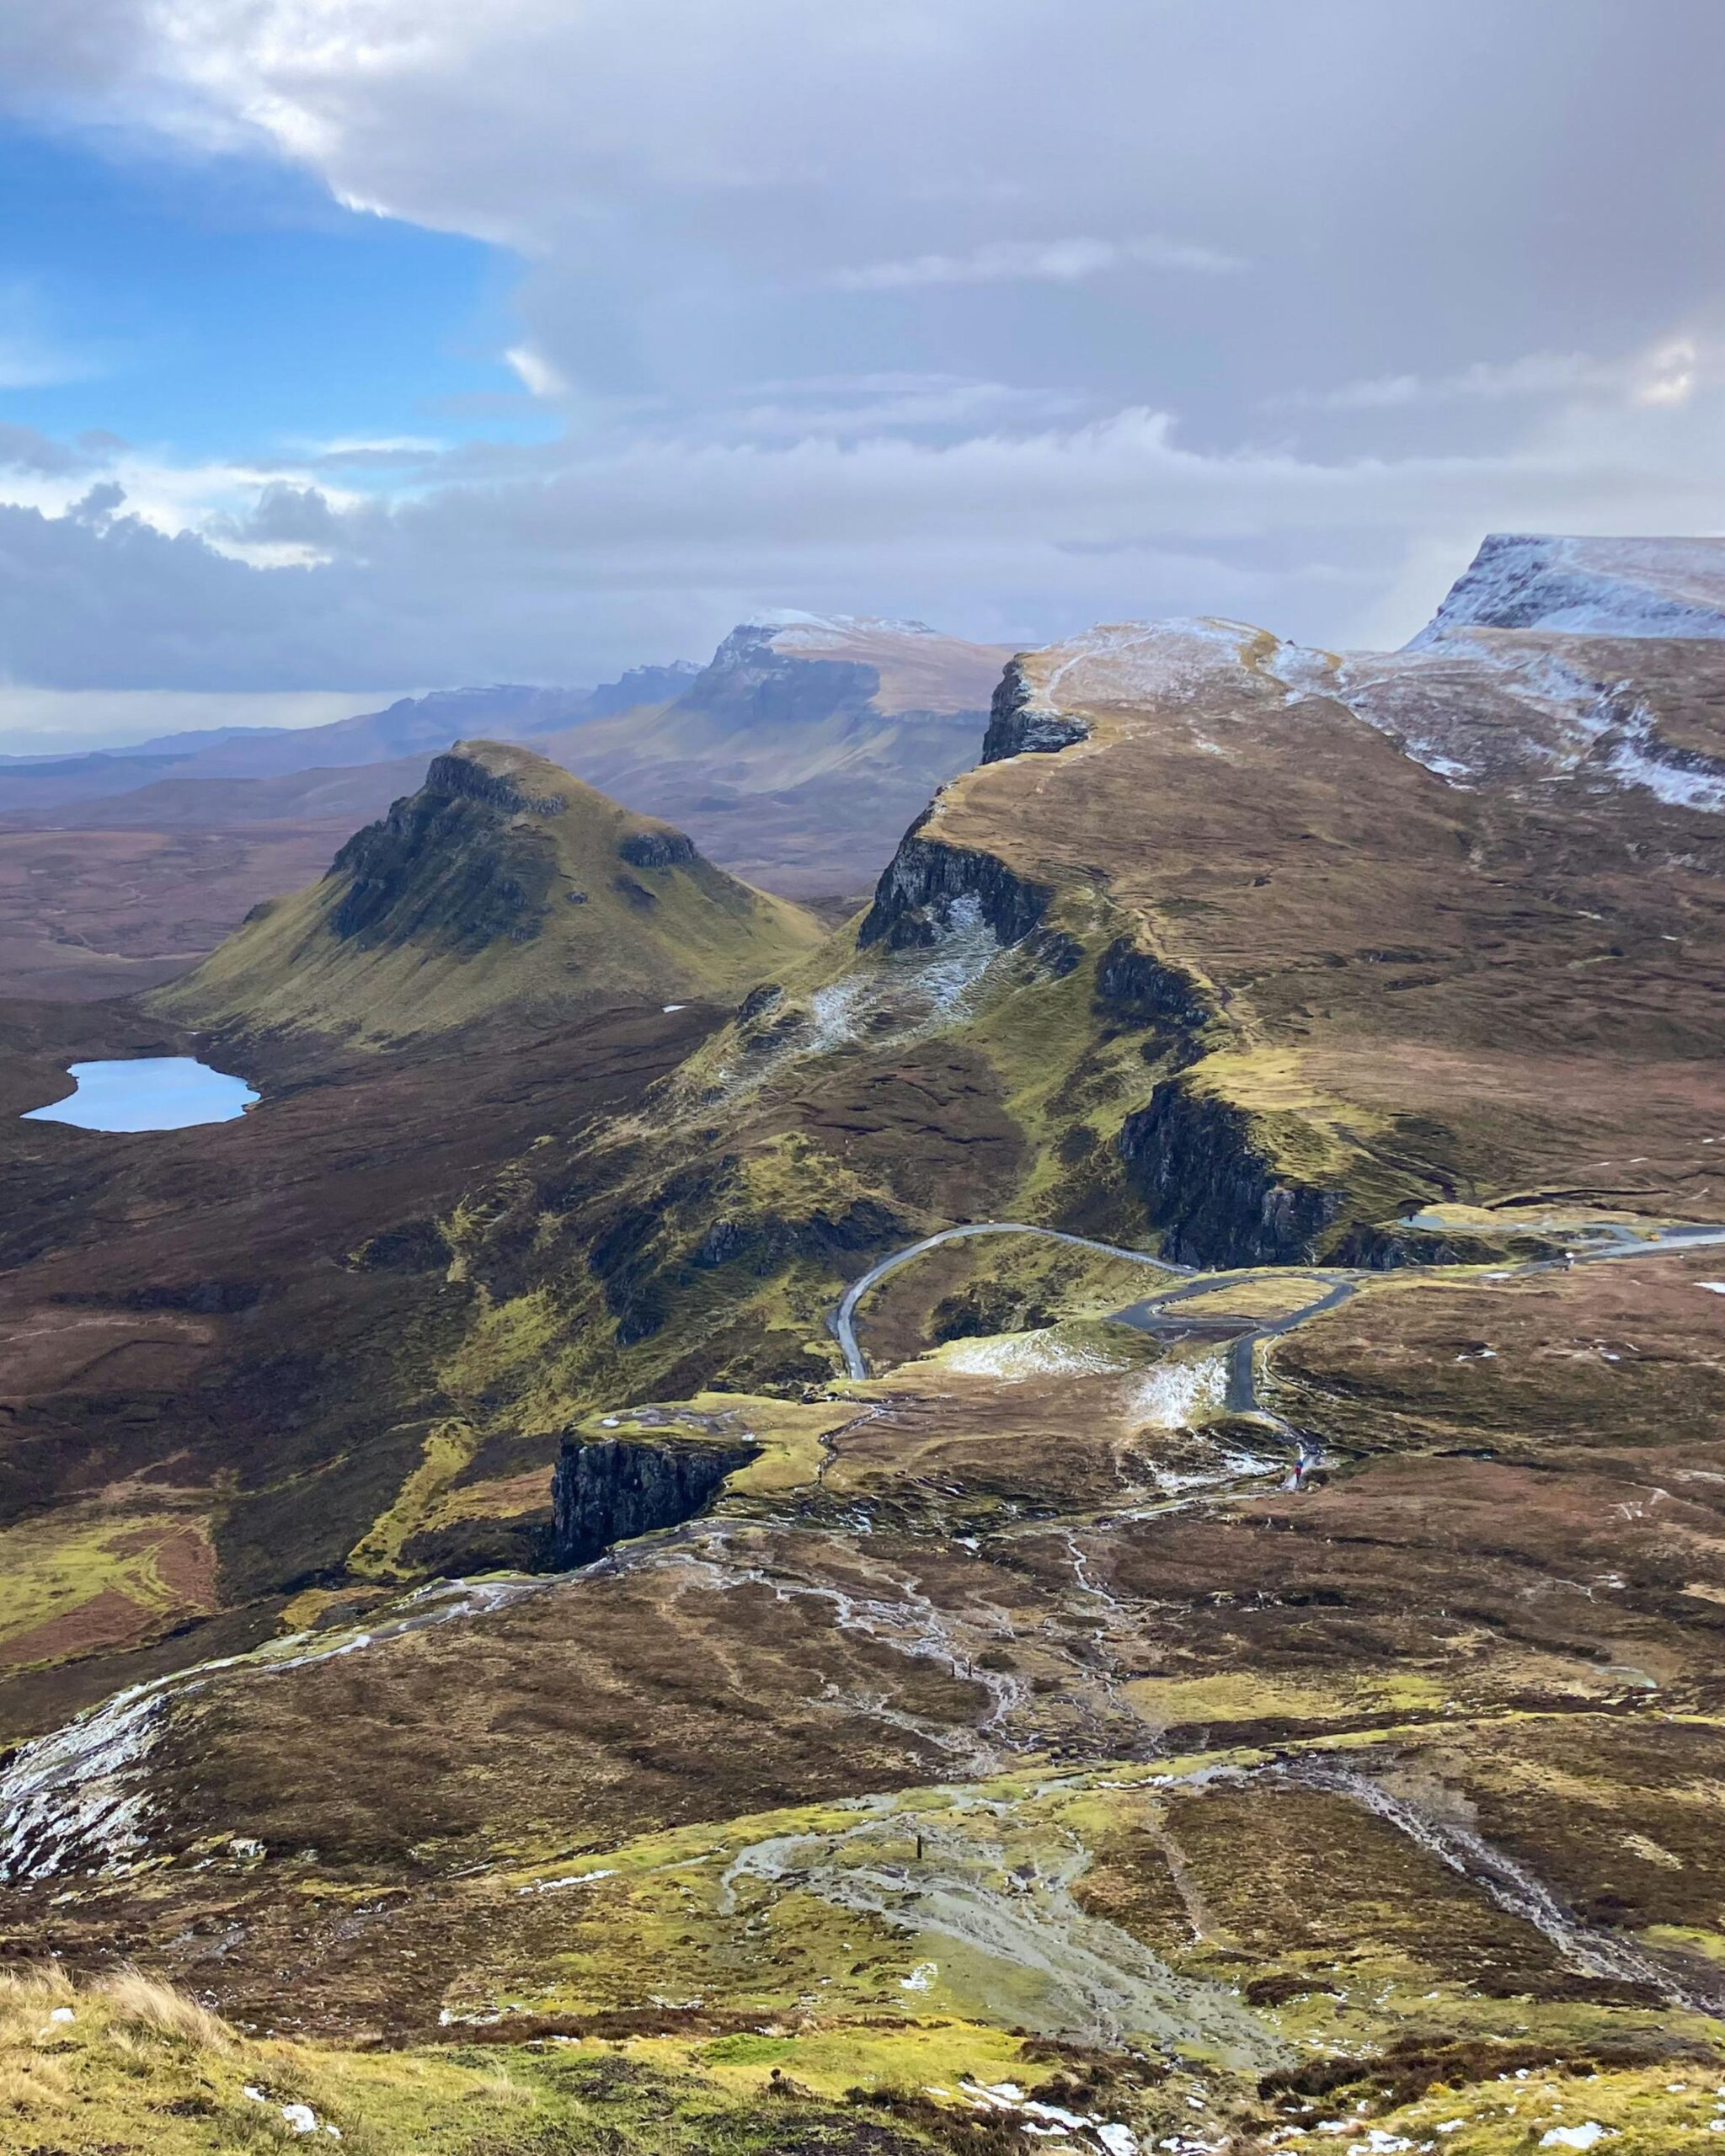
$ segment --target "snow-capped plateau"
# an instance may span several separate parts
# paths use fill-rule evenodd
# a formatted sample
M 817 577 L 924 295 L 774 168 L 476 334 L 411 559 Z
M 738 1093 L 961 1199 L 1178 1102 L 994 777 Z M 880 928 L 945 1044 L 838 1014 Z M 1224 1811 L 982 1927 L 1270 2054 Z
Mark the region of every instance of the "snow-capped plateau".
M 1496 534 L 1486 537 L 1469 568 L 1450 590 L 1431 622 L 1411 642 L 1409 650 L 1431 649 L 1457 631 L 1472 627 L 1542 630 L 1571 635 L 1624 638 L 1725 638 L 1725 538 L 1599 538 Z

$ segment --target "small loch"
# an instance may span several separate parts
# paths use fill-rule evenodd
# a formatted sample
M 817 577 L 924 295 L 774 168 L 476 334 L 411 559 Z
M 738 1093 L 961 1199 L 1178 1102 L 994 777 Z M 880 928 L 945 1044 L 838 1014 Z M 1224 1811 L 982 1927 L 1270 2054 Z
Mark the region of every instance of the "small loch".
M 67 1067 L 77 1089 L 67 1097 L 26 1113 L 24 1119 L 56 1122 L 92 1131 L 131 1133 L 174 1130 L 235 1119 L 261 1097 L 243 1079 L 216 1070 L 191 1057 L 158 1057 L 75 1063 Z

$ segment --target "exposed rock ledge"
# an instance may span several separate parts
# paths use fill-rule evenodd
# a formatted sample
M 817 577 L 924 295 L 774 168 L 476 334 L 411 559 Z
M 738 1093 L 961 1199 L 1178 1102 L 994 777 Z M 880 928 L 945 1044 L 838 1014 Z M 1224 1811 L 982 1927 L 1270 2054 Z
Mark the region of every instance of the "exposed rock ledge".
M 567 804 L 557 796 L 536 797 L 526 794 L 510 775 L 490 772 L 478 760 L 457 752 L 446 752 L 435 757 L 428 766 L 422 792 L 483 802 L 506 813 L 554 816 L 563 813 Z
M 432 760 L 422 789 L 395 801 L 384 818 L 356 831 L 335 855 L 327 880 L 346 883 L 328 916 L 333 934 L 371 947 L 414 939 L 471 953 L 496 941 L 527 942 L 540 932 L 554 879 L 556 857 L 551 833 L 527 819 L 562 812 L 562 801 L 537 801 L 523 793 L 507 775 L 495 775 L 467 755 L 446 753 Z
M 694 862 L 698 857 L 693 841 L 681 831 L 668 827 L 638 832 L 623 838 L 618 847 L 619 857 L 634 867 L 649 869 L 658 869 Z
M 665 1435 L 649 1439 L 628 1437 L 590 1440 L 566 1436 L 553 1475 L 552 1558 L 553 1569 L 566 1569 L 591 1562 L 617 1542 L 683 1523 L 702 1512 L 729 1474 L 756 1457 L 760 1448 L 751 1443 L 719 1443 Z
M 1129 1179 L 1146 1203 L 1152 1224 L 1162 1231 L 1164 1252 L 1178 1262 L 1217 1267 L 1306 1262 L 1317 1255 L 1319 1239 L 1342 1211 L 1347 1194 L 1340 1189 L 1301 1182 L 1286 1176 L 1255 1144 L 1250 1118 L 1238 1107 L 1172 1078 L 1156 1086 L 1147 1107 L 1126 1119 L 1118 1144 Z
M 1197 1032 L 1218 1015 L 1202 982 L 1183 969 L 1142 947 L 1129 937 L 1122 937 L 1110 945 L 1097 963 L 1096 1000 L 1109 1014 L 1146 1025 L 1168 1027 L 1182 1032 Z
M 980 915 L 1002 945 L 1017 944 L 1039 926 L 1054 895 L 1051 888 L 1017 876 L 994 855 L 922 837 L 913 826 L 879 880 L 874 900 L 857 936 L 860 947 L 882 942 L 895 950 L 929 945 L 953 924 L 953 907 L 963 900 L 973 900 Z
M 1038 702 L 1041 691 L 1025 677 L 1022 659 L 1010 662 L 992 699 L 980 760 L 985 765 L 1025 753 L 1055 753 L 1088 737 L 1089 728 L 1081 720 Z

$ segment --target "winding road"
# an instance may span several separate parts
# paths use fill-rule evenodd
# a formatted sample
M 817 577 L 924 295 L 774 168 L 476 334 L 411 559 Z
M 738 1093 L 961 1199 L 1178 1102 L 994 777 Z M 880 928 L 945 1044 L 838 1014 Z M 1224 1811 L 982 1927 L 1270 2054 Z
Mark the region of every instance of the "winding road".
M 861 1380 L 870 1374 L 856 1333 L 856 1315 L 863 1299 L 879 1283 L 932 1250 L 953 1241 L 1004 1233 L 1032 1235 L 1184 1278 L 1188 1284 L 1146 1297 L 1114 1314 L 1116 1320 L 1148 1332 L 1156 1332 L 1162 1312 L 1172 1305 L 1256 1281 L 1305 1276 L 1325 1283 L 1322 1294 L 1279 1318 L 1252 1323 L 1229 1344 L 1226 1406 L 1231 1414 L 1264 1414 L 1256 1391 L 1256 1349 L 1259 1342 L 1284 1335 L 1350 1299 L 1364 1282 L 1383 1275 L 1362 1269 L 1295 1265 L 1209 1273 L 1148 1253 L 1031 1224 L 994 1221 L 954 1226 L 924 1238 L 879 1261 L 852 1283 L 827 1321 L 845 1358 L 847 1376 Z M 1569 1232 L 1599 1241 L 1567 1248 L 1557 1257 L 1525 1261 L 1493 1269 L 1503 1279 L 1566 1269 L 1575 1264 L 1621 1261 L 1725 1244 L 1725 1226 L 1684 1223 L 1637 1231 L 1619 1222 L 1583 1223 Z M 1302 1470 L 1315 1461 L 1300 1440 Z M 1291 1440 L 1299 1434 L 1283 1425 Z
M 855 1314 L 863 1297 L 882 1280 L 930 1251 L 952 1242 L 978 1236 L 1002 1234 L 1028 1235 L 1151 1267 L 1169 1274 L 1195 1277 L 1199 1268 L 1176 1263 L 1144 1252 L 1033 1225 L 1012 1222 L 985 1222 L 948 1228 L 905 1247 L 882 1260 L 853 1282 L 827 1322 L 845 1358 L 847 1375 L 855 1380 L 865 1380 L 870 1374 L 855 1335 Z

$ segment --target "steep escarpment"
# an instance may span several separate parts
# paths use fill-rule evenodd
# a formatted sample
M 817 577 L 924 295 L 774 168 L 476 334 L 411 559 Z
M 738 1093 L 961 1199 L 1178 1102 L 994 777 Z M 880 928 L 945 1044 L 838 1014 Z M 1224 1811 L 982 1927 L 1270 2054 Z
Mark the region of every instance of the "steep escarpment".
M 553 1477 L 553 1524 L 551 1561 L 561 1570 L 590 1563 L 616 1543 L 681 1524 L 702 1512 L 729 1475 L 758 1456 L 759 1446 L 672 1435 L 651 1438 L 633 1436 L 613 1438 L 565 1438 Z
M 864 661 L 813 651 L 794 654 L 777 649 L 781 630 L 771 622 L 740 625 L 719 646 L 713 661 L 685 691 L 681 700 L 686 710 L 708 712 L 725 726 L 753 732 L 821 723 L 836 715 L 859 716 L 870 707 L 881 686 L 879 668 Z
M 1446 595 L 1433 621 L 1410 648 L 1436 647 L 1455 632 L 1478 627 L 1621 638 L 1719 638 L 1725 636 L 1725 542 L 1717 538 L 1674 539 L 1597 538 L 1493 533 L 1484 539 L 1471 565 Z
M 628 810 L 524 749 L 476 742 L 433 759 L 422 787 L 346 843 L 318 885 L 260 910 L 189 978 L 163 994 L 161 1008 L 187 1022 L 225 1032 L 307 1032 L 364 1045 L 484 1023 L 542 1024 L 583 1005 L 727 1000 L 819 941 L 820 926 L 786 902 L 751 889 L 708 862 L 681 830 Z
M 1317 1256 L 1326 1234 L 1347 1204 L 1347 1189 L 1298 1177 L 1279 1163 L 1247 1113 L 1232 1102 L 1171 1078 L 1156 1086 L 1146 1107 L 1125 1119 L 1119 1140 L 1119 1151 L 1152 1225 L 1161 1231 L 1164 1252 L 1178 1262 L 1207 1267 L 1300 1263 Z
M 395 803 L 385 818 L 356 833 L 337 853 L 328 874 L 342 886 L 328 919 L 333 934 L 368 947 L 416 937 L 435 946 L 476 953 L 498 939 L 525 942 L 538 934 L 550 907 L 557 872 L 556 842 L 539 820 L 560 814 L 566 805 L 558 793 L 529 796 L 508 772 L 491 771 L 472 757 L 450 754 L 434 758 L 421 790 Z
M 1040 924 L 1055 894 L 1049 887 L 1017 874 L 995 854 L 949 846 L 940 840 L 922 835 L 920 825 L 906 836 L 879 881 L 873 904 L 857 933 L 860 947 L 882 943 L 893 951 L 928 945 L 968 909 L 972 917 L 985 923 L 1002 945 L 1019 942 Z
M 1194 974 L 1147 950 L 1130 937 L 1120 937 L 1109 944 L 1097 962 L 1095 993 L 1098 1006 L 1108 1015 L 1186 1033 L 1195 1033 L 1220 1016 L 1214 999 Z
M 919 623 L 790 614 L 741 624 L 720 643 L 711 662 L 662 700 L 643 696 L 637 708 L 584 722 L 545 744 L 569 769 L 623 798 L 676 819 L 709 856 L 773 889 L 824 895 L 858 893 L 877 877 L 900 834 L 940 786 L 975 762 L 1007 651 L 945 636 Z
M 1725 1369 L 1717 1353 L 1725 1012 L 1717 812 L 1600 770 L 1647 705 L 1674 753 L 1709 757 L 1712 673 L 1665 637 L 1577 661 L 1576 748 L 1477 693 L 1492 653 L 1544 630 L 1477 628 L 1486 657 L 1398 658 L 1391 712 L 1334 664 L 1232 623 L 1116 625 L 1023 661 L 996 757 L 955 779 L 905 838 L 865 919 L 736 979 L 724 1009 L 594 1012 L 522 1044 L 503 1022 L 553 978 L 658 949 L 666 969 L 734 907 L 683 833 L 473 750 L 350 850 L 303 932 L 313 974 L 380 1003 L 507 979 L 461 1052 L 355 1058 L 324 1088 L 115 1171 L 43 1150 L 28 1197 L 42 1246 L 0 1282 L 8 1418 L 0 1737 L 44 1737 L 0 1761 L 0 1947 L 97 1968 L 140 1954 L 257 2028 L 352 2032 L 425 2089 L 494 2043 L 490 2111 L 397 2115 L 388 2146 L 561 2147 L 553 2086 L 592 2113 L 569 2147 L 935 2148 L 1049 2137 L 1111 2151 L 1280 2146 L 1342 2122 L 1376 2150 L 1694 2143 L 1716 2121 L 1725 1876 L 1717 1614 L 1725 1595 Z M 265 2069 L 222 2052 L 237 2143 L 303 2111 L 369 2147 L 365 2071 L 291 2082 L 285 2043 Z M 115 2147 L 209 2115 L 183 2076 L 143 2121 L 75 2120 Z M 709 2073 L 761 2091 L 749 2132 L 685 2110 Z M 69 2022 L 13 2016 L 61 2069 L 102 2025 L 87 1993 Z M 1460 725 L 1522 734 L 1525 755 L 1462 760 Z M 1033 707 L 1086 733 L 1028 755 Z M 19 2134 L 65 2141 L 69 2111 L 47 2103 Z M 110 2046 L 131 2087 L 164 2044 Z M 264 979 L 281 907 L 246 953 Z
M 1087 738 L 1089 729 L 1082 719 L 1054 707 L 1044 695 L 1041 685 L 1028 675 L 1022 657 L 1010 662 L 991 701 L 989 723 L 980 761 L 987 765 L 1026 753 L 1055 753 Z

